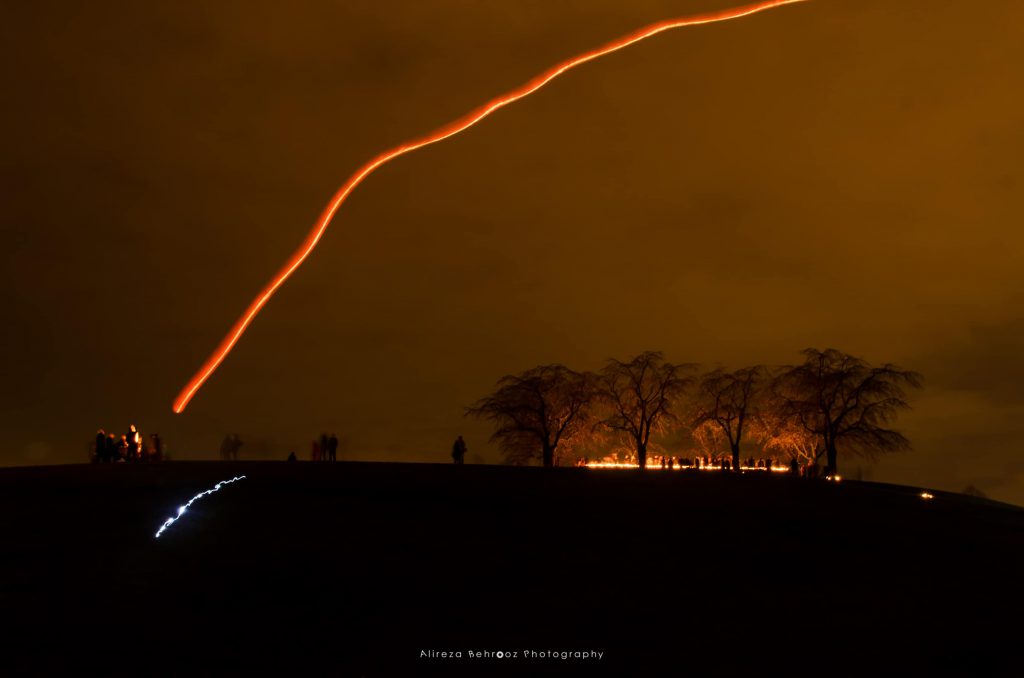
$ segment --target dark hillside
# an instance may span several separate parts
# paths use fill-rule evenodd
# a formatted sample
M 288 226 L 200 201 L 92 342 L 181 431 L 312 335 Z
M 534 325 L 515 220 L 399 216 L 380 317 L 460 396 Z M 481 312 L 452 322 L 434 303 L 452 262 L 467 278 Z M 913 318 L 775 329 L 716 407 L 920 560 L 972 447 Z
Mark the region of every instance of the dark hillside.
M 915 488 L 845 481 L 837 484 L 765 476 L 438 465 L 436 464 L 186 463 L 8 469 L 0 471 L 1 581 L 4 615 L 14 628 L 0 672 L 156 674 L 228 674 L 409 675 L 426 672 L 461 674 L 754 675 L 793 672 L 829 675 L 864 671 L 1012 675 L 1017 664 L 1015 628 L 1024 602 L 1024 509 L 959 495 L 922 499 Z M 247 477 L 198 502 L 157 541 L 156 528 L 192 495 L 241 473 Z M 603 651 L 602 659 L 523 659 L 524 650 Z M 420 650 L 462 651 L 462 658 L 419 659 Z M 474 658 L 467 651 L 518 651 L 516 658 Z

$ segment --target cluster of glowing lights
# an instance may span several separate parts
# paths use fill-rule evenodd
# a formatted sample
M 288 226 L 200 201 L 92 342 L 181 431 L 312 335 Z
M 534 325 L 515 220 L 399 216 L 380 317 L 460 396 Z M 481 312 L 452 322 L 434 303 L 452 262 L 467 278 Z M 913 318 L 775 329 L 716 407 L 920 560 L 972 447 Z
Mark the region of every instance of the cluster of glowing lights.
M 922 491 L 919 496 L 923 499 L 926 500 L 930 500 L 934 498 L 934 495 L 926 491 Z
M 174 412 L 181 413 L 202 386 L 217 369 L 261 310 L 284 282 L 289 278 L 314 250 L 337 211 L 350 194 L 364 179 L 381 166 L 398 157 L 463 132 L 496 111 L 535 92 L 562 74 L 580 65 L 624 48 L 670 29 L 714 23 L 736 19 L 786 5 L 794 4 L 808 0 L 765 0 L 753 4 L 686 17 L 662 21 L 637 30 L 607 44 L 556 65 L 516 89 L 493 99 L 462 117 L 421 138 L 410 141 L 382 153 L 359 168 L 336 192 L 300 246 L 249 305 L 214 351 L 178 395 L 173 405 Z
M 676 464 L 669 466 L 662 466 L 657 462 L 644 467 L 649 470 L 682 471 L 698 471 L 719 472 L 723 470 L 720 465 L 707 465 L 697 466 Z M 596 461 L 583 464 L 586 468 L 608 469 L 638 469 L 640 465 L 636 462 L 612 461 Z M 766 472 L 765 467 L 749 466 L 740 466 L 740 472 Z M 790 467 L 773 465 L 770 470 L 775 473 L 791 473 Z
M 193 497 L 185 504 L 179 507 L 176 514 L 164 522 L 160 527 L 155 534 L 155 538 L 159 538 L 164 531 L 165 531 L 184 514 L 192 504 L 198 500 L 219 490 L 224 486 L 247 477 L 243 475 L 219 482 L 212 488 L 198 494 Z

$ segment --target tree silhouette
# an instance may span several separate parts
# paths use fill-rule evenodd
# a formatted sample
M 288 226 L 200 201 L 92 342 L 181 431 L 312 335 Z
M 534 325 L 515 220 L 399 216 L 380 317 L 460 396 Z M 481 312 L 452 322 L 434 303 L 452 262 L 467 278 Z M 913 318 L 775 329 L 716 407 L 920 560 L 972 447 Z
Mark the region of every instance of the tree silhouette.
M 741 456 L 740 450 L 743 439 L 749 432 L 748 422 L 756 415 L 757 401 L 765 384 L 767 372 L 763 366 L 754 366 L 730 372 L 718 369 L 704 375 L 700 378 L 695 401 L 696 410 L 693 422 L 694 430 L 706 425 L 717 429 L 727 441 L 732 455 L 732 469 L 739 473 Z
M 693 365 L 678 365 L 666 362 L 660 352 L 647 351 L 624 363 L 611 358 L 599 376 L 599 395 L 607 411 L 600 423 L 609 429 L 620 432 L 628 438 L 636 454 L 641 470 L 646 467 L 647 453 L 652 434 L 664 431 L 670 423 L 676 420 L 673 410 L 676 401 L 694 379 L 685 373 L 694 369 Z
M 518 375 L 506 375 L 498 381 L 496 391 L 465 410 L 467 415 L 492 420 L 497 427 L 490 440 L 498 443 L 510 463 L 522 464 L 539 458 L 545 467 L 555 466 L 561 457 L 560 450 L 575 443 L 587 433 L 590 415 L 589 408 L 594 396 L 594 379 L 592 375 L 576 372 L 560 364 L 535 367 Z
M 873 367 L 863 360 L 834 349 L 805 349 L 805 363 L 784 369 L 777 377 L 774 387 L 783 404 L 783 414 L 819 440 L 827 459 L 826 475 L 837 473 L 837 459 L 839 451 L 870 456 L 880 452 L 892 452 L 910 449 L 909 440 L 899 432 L 888 428 L 900 411 L 908 409 L 905 387 L 921 388 L 922 375 L 889 364 Z
M 770 400 L 758 413 L 756 417 L 751 423 L 751 434 L 760 444 L 765 452 L 776 454 L 791 459 L 795 459 L 802 464 L 817 464 L 825 451 L 821 443 L 820 437 L 805 430 L 798 420 L 784 415 L 782 411 L 773 407 Z
M 759 398 L 759 405 L 754 416 L 749 425 L 751 437 L 757 440 L 764 452 L 790 459 L 795 459 L 801 464 L 817 464 L 825 452 L 820 437 L 807 431 L 796 417 L 791 416 L 788 400 L 780 393 L 781 374 L 790 368 L 771 368 Z

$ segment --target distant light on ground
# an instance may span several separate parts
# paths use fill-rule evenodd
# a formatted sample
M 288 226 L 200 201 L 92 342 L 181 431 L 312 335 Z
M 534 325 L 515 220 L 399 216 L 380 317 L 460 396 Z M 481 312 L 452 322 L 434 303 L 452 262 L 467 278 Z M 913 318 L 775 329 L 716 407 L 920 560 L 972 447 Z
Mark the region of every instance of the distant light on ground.
M 212 488 L 196 495 L 185 504 L 179 507 L 176 515 L 171 517 L 163 523 L 155 534 L 155 538 L 159 538 L 163 532 L 181 517 L 193 503 L 205 496 L 215 492 L 225 485 L 229 484 L 246 477 L 242 475 L 218 483 Z
M 921 492 L 919 496 L 923 499 L 928 500 L 933 499 L 934 495 L 930 493 L 925 491 L 926 492 Z

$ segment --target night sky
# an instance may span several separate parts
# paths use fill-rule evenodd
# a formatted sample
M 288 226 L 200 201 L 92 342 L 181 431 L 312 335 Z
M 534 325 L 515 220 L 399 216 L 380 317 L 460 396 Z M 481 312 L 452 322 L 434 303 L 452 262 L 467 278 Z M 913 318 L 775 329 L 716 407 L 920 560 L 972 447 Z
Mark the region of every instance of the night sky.
M 245 2 L 18 3 L 4 9 L 3 44 L 2 263 L 2 464 L 82 462 L 97 427 L 161 432 L 174 458 L 215 458 L 223 434 L 238 431 L 248 458 L 308 457 L 310 440 L 323 431 L 339 433 L 343 459 L 446 461 L 455 434 L 466 435 L 470 461 L 499 461 L 486 424 L 463 419 L 463 408 L 487 392 L 501 375 L 552 361 L 587 370 L 647 349 L 663 350 L 669 360 L 735 366 L 796 362 L 803 347 L 831 348 L 921 371 L 927 383 L 900 424 L 916 448 L 865 470 L 869 478 L 959 491 L 972 483 L 996 499 L 1024 504 L 1024 249 L 1021 160 L 1024 155 L 1024 6 L 1016 0 L 950 3 L 920 0 L 816 0 L 728 23 L 672 31 L 582 67 L 461 135 L 393 162 L 358 187 L 307 264 L 285 285 L 183 415 L 171 414 L 171 401 L 256 293 L 298 245 L 338 184 L 376 153 L 434 129 L 558 62 L 650 22 L 738 3 L 700 0 Z

